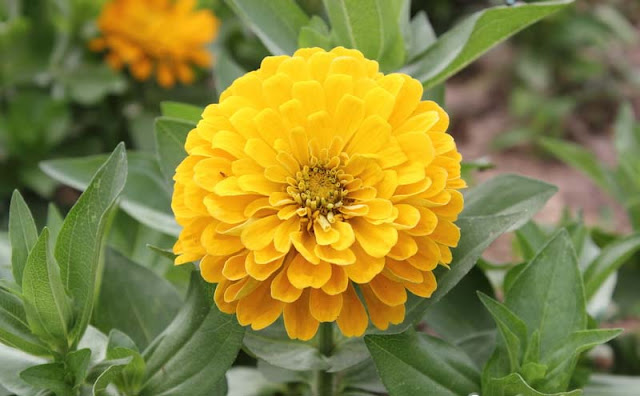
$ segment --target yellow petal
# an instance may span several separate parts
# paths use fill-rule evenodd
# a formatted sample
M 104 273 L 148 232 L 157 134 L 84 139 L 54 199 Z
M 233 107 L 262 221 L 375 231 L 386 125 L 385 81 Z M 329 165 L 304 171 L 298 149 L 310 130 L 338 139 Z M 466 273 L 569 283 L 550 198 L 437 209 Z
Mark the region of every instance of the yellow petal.
M 397 230 L 390 225 L 384 224 L 374 225 L 363 219 L 359 218 L 352 218 L 350 222 L 354 230 L 356 239 L 366 253 L 373 257 L 384 257 L 397 242 Z
M 231 255 L 243 249 L 244 247 L 242 243 L 238 237 L 223 235 L 216 233 L 216 227 L 217 223 L 213 222 L 207 226 L 202 233 L 201 238 L 201 243 L 209 255 L 220 256 Z
M 404 260 L 416 254 L 418 250 L 418 245 L 413 237 L 404 232 L 398 232 L 398 241 L 389 252 L 388 257 L 398 260 Z
M 342 221 L 338 221 L 331 226 L 339 233 L 339 238 L 337 242 L 331 244 L 331 247 L 337 250 L 344 250 L 350 247 L 355 241 L 355 234 L 351 226 L 348 222 Z
M 237 301 L 251 293 L 262 284 L 262 283 L 249 277 L 246 277 L 241 280 L 237 281 L 231 281 L 231 283 L 226 289 L 224 293 L 224 301 L 228 303 L 235 301 Z
M 276 299 L 284 302 L 289 303 L 296 301 L 301 295 L 303 290 L 295 287 L 291 283 L 288 278 L 287 273 L 287 268 L 284 268 L 277 274 L 271 283 L 271 296 Z
M 417 207 L 419 214 L 419 220 L 417 224 L 412 228 L 406 231 L 409 235 L 422 236 L 431 234 L 435 229 L 438 223 L 438 218 L 434 212 L 431 209 L 423 207 Z
M 225 301 L 224 296 L 228 287 L 232 285 L 232 281 L 224 279 L 217 285 L 214 294 L 214 300 L 218 308 L 223 312 L 228 314 L 232 314 L 236 312 L 237 301 L 227 302 Z
M 392 275 L 400 280 L 411 283 L 422 283 L 424 279 L 423 276 L 423 272 L 417 269 L 407 262 L 405 261 L 399 261 L 392 259 L 387 259 L 385 266 L 385 271 L 389 271 Z
M 456 225 L 449 221 L 441 219 L 436 227 L 433 232 L 429 235 L 431 239 L 437 242 L 450 247 L 456 247 L 460 238 L 460 229 Z
M 410 264 L 421 271 L 429 271 L 434 269 L 440 261 L 441 256 L 440 250 L 437 243 L 430 239 L 430 237 L 419 237 L 415 239 L 418 244 L 418 250 L 417 254 L 407 259 Z
M 281 267 L 284 258 L 280 258 L 268 263 L 264 264 L 260 264 L 256 263 L 254 257 L 254 253 L 252 252 L 246 256 L 244 263 L 247 273 L 253 278 L 260 281 L 264 281 L 272 275 L 276 271 Z
M 353 250 L 356 256 L 356 261 L 352 264 L 344 267 L 345 270 L 348 276 L 353 282 L 360 283 L 366 283 L 370 281 L 383 270 L 385 261 L 384 257 L 375 258 L 368 255 L 361 249 L 354 246 Z
M 368 283 L 372 290 L 383 303 L 390 306 L 394 306 L 406 303 L 407 296 L 405 287 L 400 283 L 392 281 L 382 274 L 379 274 Z
M 311 314 L 309 306 L 309 292 L 305 291 L 297 301 L 285 305 L 284 310 L 284 318 L 285 328 L 290 339 L 299 339 L 304 341 L 309 340 L 315 335 L 319 326 L 319 323 Z
M 271 215 L 257 220 L 249 224 L 242 232 L 241 236 L 242 242 L 247 249 L 254 250 L 260 250 L 264 248 L 272 242 L 277 228 L 282 222 L 276 215 Z
M 227 257 L 225 256 L 214 256 L 206 255 L 200 262 L 200 268 L 201 276 L 208 282 L 212 283 L 216 283 L 220 282 L 225 278 L 222 274 L 222 270 L 225 264 Z
M 340 233 L 335 228 L 330 225 L 324 229 L 320 221 L 315 221 L 313 226 L 316 242 L 320 245 L 329 245 L 338 242 L 340 237 Z
M 245 262 L 246 254 L 239 254 L 241 255 L 236 255 L 229 258 L 226 261 L 223 268 L 222 273 L 224 277 L 230 280 L 238 280 L 244 278 L 247 274 L 245 267 Z
M 403 204 L 398 204 L 394 206 L 398 211 L 398 217 L 395 219 L 394 224 L 399 229 L 409 229 L 413 228 L 417 225 L 420 220 L 420 213 L 419 209 L 411 205 Z
M 302 289 L 309 287 L 318 288 L 322 287 L 331 277 L 331 265 L 323 261 L 318 264 L 312 264 L 300 255 L 297 255 L 291 262 L 287 270 L 287 275 L 291 284 L 297 288 Z
M 352 285 L 349 285 L 343 296 L 343 304 L 341 312 L 337 319 L 337 323 L 344 336 L 351 337 L 357 337 L 363 335 L 368 325 L 368 317 L 364 307 L 357 295 Z
M 292 243 L 291 240 L 292 235 L 300 231 L 300 219 L 293 217 L 280 223 L 275 232 L 273 241 L 275 246 L 276 250 L 283 252 L 288 252 L 290 249 Z
M 314 249 L 314 253 L 321 259 L 329 263 L 340 265 L 345 265 L 352 264 L 356 259 L 354 254 L 350 248 L 347 248 L 343 250 L 337 250 L 330 246 L 326 246 L 316 245 Z
M 285 256 L 286 252 L 281 252 L 276 250 L 273 243 L 268 245 L 264 248 L 259 250 L 254 251 L 254 259 L 257 264 L 264 264 L 268 263 Z
M 326 293 L 321 289 L 311 289 L 309 302 L 311 315 L 320 322 L 331 322 L 336 320 L 342 308 L 343 300 L 342 294 L 330 295 Z
M 349 282 L 349 279 L 346 272 L 342 266 L 333 265 L 331 271 L 331 276 L 329 280 L 322 286 L 322 290 L 326 293 L 330 295 L 334 295 L 342 293 L 346 290 Z
M 362 285 L 361 287 L 362 293 L 366 303 L 368 312 L 372 323 L 380 330 L 386 330 L 390 323 L 395 324 L 399 324 L 404 320 L 405 312 L 405 308 L 404 304 L 393 306 L 389 306 L 380 301 L 372 290 L 368 285 Z
M 297 251 L 308 261 L 314 264 L 318 264 L 320 260 L 314 251 L 316 244 L 315 240 L 309 233 L 304 231 L 300 231 L 291 235 L 291 239 Z
M 423 274 L 424 278 L 423 282 L 418 284 L 409 283 L 405 283 L 404 286 L 412 293 L 420 297 L 426 298 L 431 297 L 432 293 L 436 290 L 437 286 L 435 277 L 431 271 L 428 271 Z
M 432 208 L 431 210 L 438 216 L 448 220 L 452 221 L 456 220 L 463 208 L 463 195 L 459 191 L 453 190 L 447 190 L 451 195 L 451 199 L 446 205 Z
M 259 330 L 265 328 L 273 323 L 282 313 L 284 306 L 283 302 L 276 300 L 271 297 L 269 283 L 267 282 L 262 282 L 259 287 L 255 289 L 252 293 L 242 298 L 238 303 L 236 310 L 236 316 L 240 324 L 244 326 L 251 324 L 252 330 Z

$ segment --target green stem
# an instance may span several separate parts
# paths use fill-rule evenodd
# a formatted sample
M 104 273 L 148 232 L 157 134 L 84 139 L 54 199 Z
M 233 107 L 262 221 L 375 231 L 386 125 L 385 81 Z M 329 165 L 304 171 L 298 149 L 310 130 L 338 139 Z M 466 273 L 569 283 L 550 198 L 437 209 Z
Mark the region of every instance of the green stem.
M 334 347 L 333 340 L 333 324 L 330 322 L 320 324 L 318 339 L 319 337 L 319 352 L 323 355 L 329 357 Z M 325 371 L 319 370 L 316 374 L 316 384 L 317 388 L 315 392 L 316 396 L 333 396 L 334 394 L 333 374 Z

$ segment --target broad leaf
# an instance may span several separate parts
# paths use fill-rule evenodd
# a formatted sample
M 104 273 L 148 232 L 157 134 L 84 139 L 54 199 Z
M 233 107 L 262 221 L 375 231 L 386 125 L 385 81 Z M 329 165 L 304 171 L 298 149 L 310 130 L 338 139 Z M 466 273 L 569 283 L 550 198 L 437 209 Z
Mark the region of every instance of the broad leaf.
M 433 29 L 425 11 L 421 9 L 410 22 L 410 33 L 408 37 L 409 40 L 408 45 L 408 60 L 411 61 L 420 54 L 422 53 L 438 39 Z
M 462 351 L 440 339 L 410 330 L 404 333 L 393 335 L 371 335 L 365 336 L 365 340 L 381 378 L 390 395 L 411 395 L 426 394 L 436 396 L 455 396 L 471 394 L 480 390 L 480 373 L 471 359 Z
M 195 126 L 187 121 L 165 117 L 156 118 L 155 125 L 155 131 L 157 154 L 158 163 L 161 171 L 170 187 L 173 188 L 173 178 L 177 167 L 180 163 L 187 155 L 184 146 L 187 135 Z
M 443 82 L 497 44 L 526 27 L 570 4 L 573 0 L 560 0 L 519 5 L 515 7 L 499 6 L 475 13 L 438 38 L 439 39 L 414 61 L 401 70 L 422 82 L 425 88 L 429 88 Z
M 518 373 L 514 373 L 499 379 L 494 379 L 493 384 L 497 392 L 490 395 L 495 396 L 578 396 L 582 394 L 582 390 L 575 390 L 570 392 L 548 393 L 543 393 L 537 391 L 527 384 L 525 380 Z
M 144 348 L 159 334 L 166 328 L 175 316 L 181 304 L 181 297 L 171 284 L 148 269 L 137 264 L 111 249 L 107 249 L 105 257 L 105 265 L 100 294 L 92 322 L 97 328 L 106 333 L 113 329 L 118 329 L 130 336 L 140 348 Z
M 28 368 L 20 373 L 20 378 L 34 387 L 52 391 L 58 396 L 73 396 L 72 388 L 65 380 L 66 373 L 64 364 L 58 362 L 39 365 Z
M 155 396 L 165 394 L 181 394 L 193 396 L 209 395 L 211 389 L 223 378 L 224 374 L 233 362 L 242 344 L 245 329 L 239 325 L 233 316 L 221 313 L 213 303 L 212 288 L 205 284 L 199 273 L 193 272 L 186 303 L 173 321 L 144 352 L 147 367 L 145 384 L 140 392 L 140 396 Z
M 67 370 L 73 377 L 73 384 L 75 387 L 79 386 L 84 382 L 91 359 L 91 350 L 87 348 L 83 348 L 71 352 L 66 356 L 66 360 Z
M 344 370 L 353 368 L 357 365 L 362 363 L 370 357 L 368 350 L 362 338 L 350 337 L 337 341 L 329 357 L 327 358 L 330 368 L 326 371 L 331 372 L 339 372 Z
M 122 191 L 125 184 L 127 172 L 127 162 L 124 145 L 120 144 L 104 164 L 98 170 L 86 190 L 80 197 L 67 216 L 59 233 L 55 249 L 55 257 L 60 267 L 60 274 L 66 290 L 72 297 L 76 314 L 75 325 L 71 334 L 73 340 L 77 341 L 83 334 L 89 322 L 95 296 L 99 265 L 105 230 L 107 226 L 109 214 L 117 198 Z
M 315 14 L 306 26 L 302 27 L 298 39 L 298 46 L 301 48 L 306 48 L 319 47 L 329 51 L 332 46 L 332 42 L 329 29 L 324 20 Z
M 0 289 L 0 342 L 34 355 L 49 355 L 50 353 L 47 347 L 36 337 L 32 333 L 27 321 L 23 303 L 17 296 L 1 288 Z
M 59 267 L 52 255 L 49 246 L 49 230 L 45 227 L 29 256 L 23 274 L 23 298 L 25 306 L 26 317 L 32 331 L 43 340 L 59 348 L 59 352 L 65 352 L 69 345 L 68 337 L 72 316 L 71 306 L 62 281 L 60 277 Z
M 37 230 L 31 213 L 25 201 L 19 192 L 15 190 L 12 196 L 11 200 L 9 218 L 9 236 L 11 244 L 11 259 L 13 276 L 18 285 L 22 285 L 22 276 L 29 252 L 35 244 L 38 237 Z
M 64 220 L 64 218 L 54 204 L 50 203 L 48 207 L 46 225 L 49 230 L 50 240 L 51 246 L 55 246 L 55 243 L 60 230 L 62 227 Z
M 248 71 L 233 60 L 232 56 L 225 49 L 218 49 L 217 58 L 214 68 L 214 78 L 216 90 L 219 96 L 239 77 L 245 74 Z
M 294 0 L 272 0 L 268 1 L 258 0 L 226 0 L 229 5 L 243 22 L 248 27 L 256 34 L 273 55 L 292 55 L 297 48 L 297 38 L 301 28 L 308 23 L 309 18 Z
M 194 126 L 200 121 L 202 113 L 204 109 L 198 106 L 193 105 L 185 103 L 175 102 L 169 101 L 165 101 L 160 103 L 161 111 L 163 116 L 166 117 L 177 119 L 189 122 Z
M 128 160 L 128 175 L 119 205 L 126 212 L 135 219 L 152 228 L 174 236 L 178 235 L 180 230 L 171 211 L 170 204 L 171 193 L 155 157 L 151 154 L 138 152 L 131 152 L 127 154 Z M 42 162 L 41 167 L 49 176 L 76 189 L 85 190 L 93 174 L 107 158 L 104 154 L 81 158 L 53 160 Z
M 495 344 L 496 327 L 491 317 L 478 298 L 476 291 L 481 291 L 486 294 L 493 295 L 493 289 L 483 271 L 475 266 L 450 292 L 426 311 L 424 319 L 428 326 L 446 341 L 462 349 L 481 367 L 493 351 Z
M 283 327 L 279 325 L 272 325 L 266 329 L 259 331 L 246 331 L 243 343 L 245 347 L 253 354 L 257 357 L 275 366 L 295 371 L 324 370 L 328 369 L 329 365 L 325 357 L 320 353 L 316 347 L 309 343 L 290 339 L 286 334 Z
M 635 252 L 640 251 L 640 233 L 636 233 L 609 244 L 602 250 L 600 254 L 589 266 L 584 273 L 584 283 L 587 300 L 594 296 L 610 275 L 614 273 L 619 267 L 629 260 Z
M 92 396 L 110 396 L 107 392 L 107 388 L 111 383 L 115 381 L 132 359 L 131 357 L 121 358 L 122 359 L 109 360 L 101 363 L 101 366 L 106 366 L 104 370 L 97 378 L 93 386 L 92 391 Z
M 395 42 L 396 37 L 401 34 L 394 3 L 398 1 L 384 0 L 324 0 L 324 4 L 331 22 L 332 32 L 335 39 L 335 44 L 360 50 L 367 59 L 380 60 Z M 400 45 L 404 46 L 401 40 Z

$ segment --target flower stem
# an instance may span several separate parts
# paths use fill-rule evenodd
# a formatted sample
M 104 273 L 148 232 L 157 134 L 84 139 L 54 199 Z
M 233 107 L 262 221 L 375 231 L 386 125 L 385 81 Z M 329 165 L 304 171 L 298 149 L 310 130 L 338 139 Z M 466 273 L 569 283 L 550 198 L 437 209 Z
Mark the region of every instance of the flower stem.
M 333 324 L 330 322 L 320 323 L 319 334 L 319 352 L 323 355 L 329 357 L 334 347 L 333 340 Z M 319 370 L 316 374 L 316 396 L 334 396 L 333 389 L 334 386 L 333 381 L 333 374 L 322 370 Z

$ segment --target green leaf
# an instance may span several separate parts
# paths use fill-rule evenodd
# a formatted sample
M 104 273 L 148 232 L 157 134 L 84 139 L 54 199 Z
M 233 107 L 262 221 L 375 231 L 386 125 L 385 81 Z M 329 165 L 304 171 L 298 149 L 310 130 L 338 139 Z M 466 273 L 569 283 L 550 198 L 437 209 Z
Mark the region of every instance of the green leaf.
M 117 360 L 130 358 L 129 362 L 117 375 L 113 380 L 118 389 L 125 394 L 137 394 L 144 379 L 146 364 L 133 340 L 130 339 L 126 334 L 114 329 L 109 334 L 106 357 L 110 360 Z
M 9 236 L 11 244 L 11 259 L 13 276 L 18 285 L 22 285 L 22 276 L 29 252 L 35 244 L 38 237 L 38 233 L 31 213 L 25 201 L 19 192 L 15 190 L 11 199 L 9 219 Z
M 50 353 L 47 347 L 41 343 L 39 339 L 32 334 L 27 321 L 23 303 L 20 298 L 0 287 L 0 342 L 34 355 L 49 355 Z
M 576 144 L 552 138 L 541 138 L 539 141 L 543 148 L 555 156 L 560 160 L 575 168 L 589 177 L 596 184 L 601 188 L 611 194 L 615 194 L 615 187 L 612 185 L 611 176 L 608 170 L 603 167 L 595 155 Z
M 164 101 L 160 103 L 161 111 L 163 116 L 189 122 L 194 126 L 200 121 L 204 109 L 198 106 L 193 105 L 185 103 L 176 102 L 168 101 Z
M 420 10 L 410 22 L 410 31 L 408 47 L 408 59 L 411 61 L 426 50 L 431 45 L 436 42 L 437 37 L 434 31 L 426 13 L 424 10 Z
M 0 384 L 14 394 L 22 396 L 34 396 L 40 391 L 22 380 L 19 374 L 24 370 L 30 367 L 46 363 L 45 359 L 34 356 L 2 344 L 0 344 L 0 370 Z
M 517 7 L 498 6 L 475 13 L 438 38 L 439 39 L 414 61 L 401 70 L 422 82 L 425 88 L 429 88 L 443 82 L 497 44 L 526 27 L 570 4 L 573 0 L 561 0 L 518 5 Z
M 328 26 L 323 19 L 316 15 L 313 15 L 307 25 L 302 27 L 298 39 L 298 47 L 305 48 L 319 47 L 329 51 L 332 46 L 332 42 Z
M 108 248 L 105 255 L 105 266 L 100 294 L 94 314 L 93 323 L 97 328 L 106 333 L 113 329 L 119 329 L 131 337 L 140 348 L 144 348 L 159 334 L 167 327 L 178 311 L 181 304 L 181 298 L 173 286 L 150 270 L 135 263 L 113 250 Z
M 174 236 L 178 235 L 180 230 L 171 211 L 170 204 L 171 193 L 160 170 L 157 160 L 151 153 L 131 152 L 127 154 L 128 170 L 127 182 L 119 202 L 120 207 L 129 215 L 147 226 Z M 104 154 L 80 158 L 43 161 L 40 166 L 49 176 L 76 189 L 85 190 L 93 174 L 107 158 Z
M 296 371 L 325 370 L 330 367 L 326 359 L 319 351 L 316 347 L 309 343 L 290 339 L 284 330 L 283 326 L 273 325 L 261 331 L 247 331 L 245 334 L 243 344 L 249 351 L 257 357 L 275 366 Z
M 52 246 L 54 246 L 58 235 L 64 221 L 64 217 L 62 215 L 53 203 L 50 203 L 48 207 L 46 225 L 49 230 L 50 238 L 50 242 Z
M 490 394 L 493 396 L 579 396 L 583 393 L 581 390 L 575 390 L 570 392 L 546 393 L 539 392 L 529 386 L 521 376 L 515 372 L 509 375 L 499 379 L 493 379 L 492 381 L 497 393 Z
M 238 366 L 230 369 L 226 375 L 228 379 L 228 391 L 227 396 L 269 395 L 278 394 L 277 392 L 286 392 L 286 385 L 277 384 L 269 381 L 256 369 L 247 367 Z
M 67 216 L 60 231 L 55 249 L 55 257 L 60 267 L 60 274 L 65 288 L 73 299 L 75 311 L 77 315 L 71 335 L 73 341 L 79 340 L 87 327 L 91 313 L 96 292 L 96 286 L 104 233 L 107 226 L 110 211 L 124 187 L 127 173 L 127 161 L 123 144 L 120 144 L 108 159 L 98 170 L 86 190 L 80 197 Z
M 195 126 L 187 121 L 165 117 L 156 118 L 155 125 L 155 133 L 156 139 L 157 157 L 160 169 L 165 178 L 169 187 L 173 188 L 173 179 L 177 167 L 187 155 L 184 145 L 188 134 Z
M 484 364 L 491 354 L 495 345 L 496 327 L 491 317 L 478 298 L 476 291 L 481 291 L 486 294 L 493 295 L 493 289 L 483 271 L 475 266 L 450 292 L 427 310 L 424 316 L 424 322 L 446 341 L 464 350 L 480 368 Z
M 503 175 L 470 190 L 465 196 L 465 209 L 456 223 L 461 230 L 461 238 L 457 247 L 453 252 L 453 260 L 449 269 L 437 268 L 435 272 L 439 287 L 429 299 L 420 298 L 410 294 L 406 306 L 405 320 L 402 324 L 392 326 L 384 333 L 395 333 L 404 331 L 423 317 L 424 312 L 452 289 L 470 270 L 487 247 L 501 234 L 513 229 L 529 220 L 535 212 L 544 206 L 547 199 L 556 191 L 555 187 L 545 183 L 522 177 L 511 175 Z M 500 185 L 505 189 L 497 190 L 491 189 Z
M 541 181 L 511 174 L 506 174 L 492 179 L 475 187 L 472 191 L 465 195 L 465 207 L 461 216 L 468 217 L 498 215 L 520 213 L 525 221 L 516 223 L 509 231 L 520 227 L 537 212 L 541 209 L 551 196 L 557 192 L 557 187 Z
M 400 33 L 394 1 L 386 0 L 323 0 L 330 20 L 336 44 L 360 50 L 367 59 L 380 60 Z
M 540 347 L 539 352 L 541 361 L 546 362 L 549 356 L 562 347 L 573 334 L 586 328 L 587 319 L 583 284 L 572 243 L 567 231 L 557 232 L 520 274 L 505 295 L 505 305 L 525 323 L 530 333 L 536 330 L 540 331 Z M 567 389 L 571 373 L 576 362 L 574 356 L 563 369 L 548 373 L 543 384 L 537 387 L 540 391 Z
M 49 246 L 49 233 L 46 226 L 29 255 L 23 274 L 23 298 L 25 306 L 26 317 L 32 331 L 43 340 L 52 344 L 64 352 L 69 345 L 68 340 L 69 328 L 72 317 L 72 310 L 61 279 L 58 265 L 52 255 Z
M 514 372 L 519 370 L 523 355 L 527 346 L 527 328 L 524 322 L 519 318 L 504 305 L 480 292 L 478 294 L 480 299 L 489 312 L 493 317 L 498 327 L 508 354 L 510 366 L 510 371 Z
M 620 107 L 614 127 L 614 145 L 619 156 L 624 158 L 627 156 L 637 158 L 638 153 L 640 153 L 640 129 L 635 128 L 635 122 L 633 109 L 630 103 L 625 103 Z
M 366 346 L 362 338 L 350 337 L 336 342 L 336 344 L 327 360 L 330 366 L 327 372 L 340 372 L 344 370 L 350 369 L 370 358 L 370 355 Z
M 96 366 L 98 363 L 103 361 L 106 357 L 106 351 L 108 339 L 107 336 L 94 327 L 89 325 L 83 336 L 79 342 L 77 348 L 79 350 L 84 349 L 88 349 L 91 351 L 90 360 L 90 367 Z
M 524 260 L 531 260 L 535 255 L 544 245 L 548 241 L 548 236 L 541 227 L 531 220 L 517 230 L 515 234 L 517 238 L 519 248 Z
M 309 18 L 294 0 L 272 0 L 268 1 L 256 0 L 227 0 L 227 4 L 233 9 L 236 14 L 260 39 L 273 55 L 292 55 L 297 48 L 297 40 L 300 29 L 308 23 Z
M 141 396 L 168 394 L 199 396 L 210 395 L 209 390 L 219 382 L 233 362 L 242 344 L 245 329 L 239 325 L 233 316 L 221 313 L 213 303 L 212 290 L 200 277 L 200 273 L 193 271 L 190 286 L 185 304 L 172 323 L 154 341 L 143 353 L 147 366 L 145 384 L 139 394 Z
M 640 250 L 640 233 L 636 233 L 615 241 L 607 245 L 585 271 L 583 276 L 587 300 L 594 296 L 598 290 L 612 273 L 613 273 L 632 257 L 634 253 Z
M 73 375 L 73 383 L 74 387 L 78 387 L 84 382 L 91 359 L 91 350 L 87 348 L 83 348 L 69 353 L 66 357 L 67 371 Z
M 574 332 L 559 348 L 542 361 L 552 370 L 562 365 L 563 362 L 571 359 L 578 354 L 591 348 L 597 345 L 605 343 L 619 335 L 623 331 L 620 329 L 592 329 L 588 330 L 582 330 Z
M 49 390 L 53 392 L 58 396 L 73 396 L 74 394 L 70 385 L 65 382 L 65 368 L 63 363 L 49 363 L 30 367 L 20 373 L 20 378 L 34 387 Z
M 113 70 L 105 64 L 101 63 L 97 64 L 84 63 L 81 67 L 77 68 L 63 76 L 63 82 L 66 86 L 70 96 L 74 101 L 84 105 L 90 105 L 95 104 L 110 94 L 122 94 L 127 88 L 127 81 L 123 74 Z
M 109 393 L 106 392 L 108 385 L 115 381 L 122 372 L 126 366 L 130 363 L 132 359 L 130 356 L 126 358 L 106 361 L 102 364 L 107 366 L 105 370 L 99 375 L 94 384 L 92 390 L 92 396 L 109 396 Z
M 229 53 L 223 49 L 219 49 L 218 54 L 214 68 L 214 78 L 216 90 L 218 94 L 218 97 L 239 77 L 243 75 L 248 71 L 234 61 Z
M 480 375 L 473 361 L 462 351 L 440 339 L 410 330 L 404 333 L 393 335 L 365 335 L 365 342 L 370 351 L 381 378 L 390 395 L 411 395 L 426 394 L 436 396 L 454 396 L 471 394 L 480 390 Z

